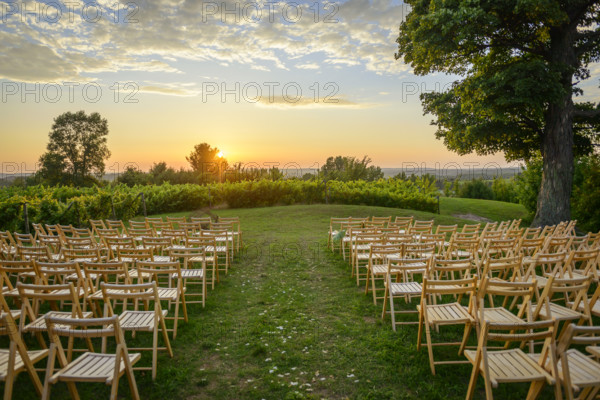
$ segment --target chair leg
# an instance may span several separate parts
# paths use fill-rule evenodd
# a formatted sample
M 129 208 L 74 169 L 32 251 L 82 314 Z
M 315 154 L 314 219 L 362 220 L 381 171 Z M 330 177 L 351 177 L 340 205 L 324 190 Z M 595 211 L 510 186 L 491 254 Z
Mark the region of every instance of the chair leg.
M 382 320 L 385 319 L 386 305 L 388 297 L 388 286 L 389 285 L 385 284 L 384 293 L 383 303 L 382 312 Z
M 432 375 L 435 375 L 435 366 L 433 352 L 433 348 L 431 339 L 430 326 L 427 320 L 424 321 L 425 325 L 426 337 L 427 343 L 428 353 Z
M 10 400 L 12 397 L 14 378 L 15 380 L 15 372 L 14 368 L 16 355 L 18 352 L 16 343 L 11 341 L 10 348 L 9 352 L 15 356 L 13 357 L 9 357 L 8 364 L 7 374 L 5 378 L 5 386 L 4 395 L 3 399 Z M 36 390 L 40 390 L 39 389 L 36 385 Z
M 173 340 L 175 340 L 176 339 L 177 327 L 179 316 L 179 302 L 178 299 L 175 303 L 175 310 L 174 317 L 173 322 L 174 320 L 173 329 Z
M 479 374 L 479 366 L 477 360 L 473 366 L 473 368 L 468 388 L 466 398 L 466 400 L 470 400 L 473 398 L 474 394 L 475 388 Z
M 160 326 L 165 344 L 170 357 L 172 358 L 173 357 L 173 353 L 172 349 L 168 335 L 166 324 L 164 316 L 161 315 L 160 320 Z
M 206 288 L 206 271 L 205 271 L 203 276 L 202 285 L 202 306 L 204 309 L 205 305 L 205 301 L 207 293 Z
M 111 388 L 110 400 L 117 400 L 118 389 L 119 377 L 117 372 L 115 375 L 117 375 L 116 376 L 112 383 Z
M 472 325 L 469 323 L 465 325 L 465 331 L 464 329 L 463 339 L 460 347 L 458 353 L 460 355 L 462 354 L 466 346 L 467 341 L 470 333 L 471 331 Z
M 152 359 L 152 380 L 156 379 L 157 362 L 158 342 L 158 321 L 155 320 L 153 334 L 153 338 Z
M 376 287 L 375 276 L 372 272 L 371 277 L 371 281 L 373 296 L 373 300 L 375 305 L 377 305 L 377 298 L 376 291 L 377 293 Z M 368 288 L 368 279 L 366 285 Z
M 527 395 L 527 400 L 532 400 L 536 399 L 539 395 L 544 386 L 545 382 L 546 381 L 537 381 L 531 383 L 530 388 Z
M 394 304 L 394 297 L 392 293 L 390 291 L 388 295 L 389 296 L 390 308 L 390 312 L 392 324 L 393 331 L 396 331 L 395 311 Z

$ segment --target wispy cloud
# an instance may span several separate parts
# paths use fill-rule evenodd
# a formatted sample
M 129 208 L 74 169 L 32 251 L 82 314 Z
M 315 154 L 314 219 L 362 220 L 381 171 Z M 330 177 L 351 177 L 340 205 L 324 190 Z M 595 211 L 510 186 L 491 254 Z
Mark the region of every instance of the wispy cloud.
M 315 70 L 320 68 L 320 66 L 318 64 L 314 63 L 306 63 L 304 64 L 300 64 L 295 66 L 300 69 Z
M 263 97 L 255 104 L 260 107 L 268 107 L 282 109 L 310 109 L 333 108 L 339 108 L 362 109 L 374 107 L 376 105 L 370 104 L 363 104 L 355 102 L 342 98 L 332 99 L 316 102 L 311 98 L 305 98 L 291 99 L 280 96 L 275 96 L 271 98 Z

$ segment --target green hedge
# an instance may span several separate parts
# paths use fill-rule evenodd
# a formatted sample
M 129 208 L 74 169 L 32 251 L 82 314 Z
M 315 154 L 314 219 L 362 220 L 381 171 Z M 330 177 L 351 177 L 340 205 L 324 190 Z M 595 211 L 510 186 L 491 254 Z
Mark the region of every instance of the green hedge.
M 294 180 L 266 180 L 204 185 L 188 184 L 175 185 L 167 184 L 128 187 L 122 184 L 102 188 L 98 187 L 86 188 L 36 186 L 24 188 L 11 187 L 0 190 L 0 230 L 21 231 L 24 227 L 22 203 L 27 202 L 29 222 L 72 224 L 78 226 L 86 226 L 89 219 L 104 219 L 112 217 L 113 207 L 117 219 L 127 220 L 142 213 L 140 193 L 144 193 L 147 214 L 156 214 L 192 210 L 225 203 L 230 208 L 243 208 L 298 204 L 328 203 L 381 206 L 435 212 L 438 206 L 434 194 L 426 185 L 415 182 L 390 179 L 372 182 L 358 181 L 347 182 L 329 181 L 326 186 L 323 182 Z

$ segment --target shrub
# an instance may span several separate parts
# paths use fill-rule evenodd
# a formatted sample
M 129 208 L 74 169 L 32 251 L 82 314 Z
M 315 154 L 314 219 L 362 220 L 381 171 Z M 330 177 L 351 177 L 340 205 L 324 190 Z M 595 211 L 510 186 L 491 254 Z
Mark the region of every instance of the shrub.
M 459 197 L 467 198 L 482 199 L 493 199 L 494 195 L 492 189 L 481 179 L 474 179 L 471 181 L 469 181 L 461 185 L 459 191 Z
M 381 179 L 373 182 L 357 181 L 344 182 L 330 181 L 325 184 L 316 180 L 308 181 L 293 179 L 272 181 L 265 179 L 257 181 L 228 182 L 221 184 L 211 184 L 203 186 L 195 184 L 136 185 L 131 187 L 121 183 L 104 188 L 97 187 L 77 188 L 60 186 L 51 188 L 40 186 L 21 188 L 12 187 L 0 190 L 0 229 L 23 230 L 22 202 L 28 201 L 29 221 L 42 223 L 84 225 L 91 219 L 104 219 L 112 217 L 114 208 L 115 217 L 126 221 L 141 213 L 141 192 L 145 196 L 147 214 L 153 214 L 186 211 L 224 203 L 233 208 L 320 203 L 360 204 L 411 209 L 435 212 L 437 208 L 435 185 L 427 179 L 411 181 Z

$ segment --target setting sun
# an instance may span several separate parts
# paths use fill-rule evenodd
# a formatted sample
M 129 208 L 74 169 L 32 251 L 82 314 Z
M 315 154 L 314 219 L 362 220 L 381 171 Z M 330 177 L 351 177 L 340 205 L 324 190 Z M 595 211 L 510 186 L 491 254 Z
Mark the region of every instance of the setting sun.
M 224 154 L 222 151 L 219 151 L 219 153 L 217 155 L 218 158 L 223 158 Z

